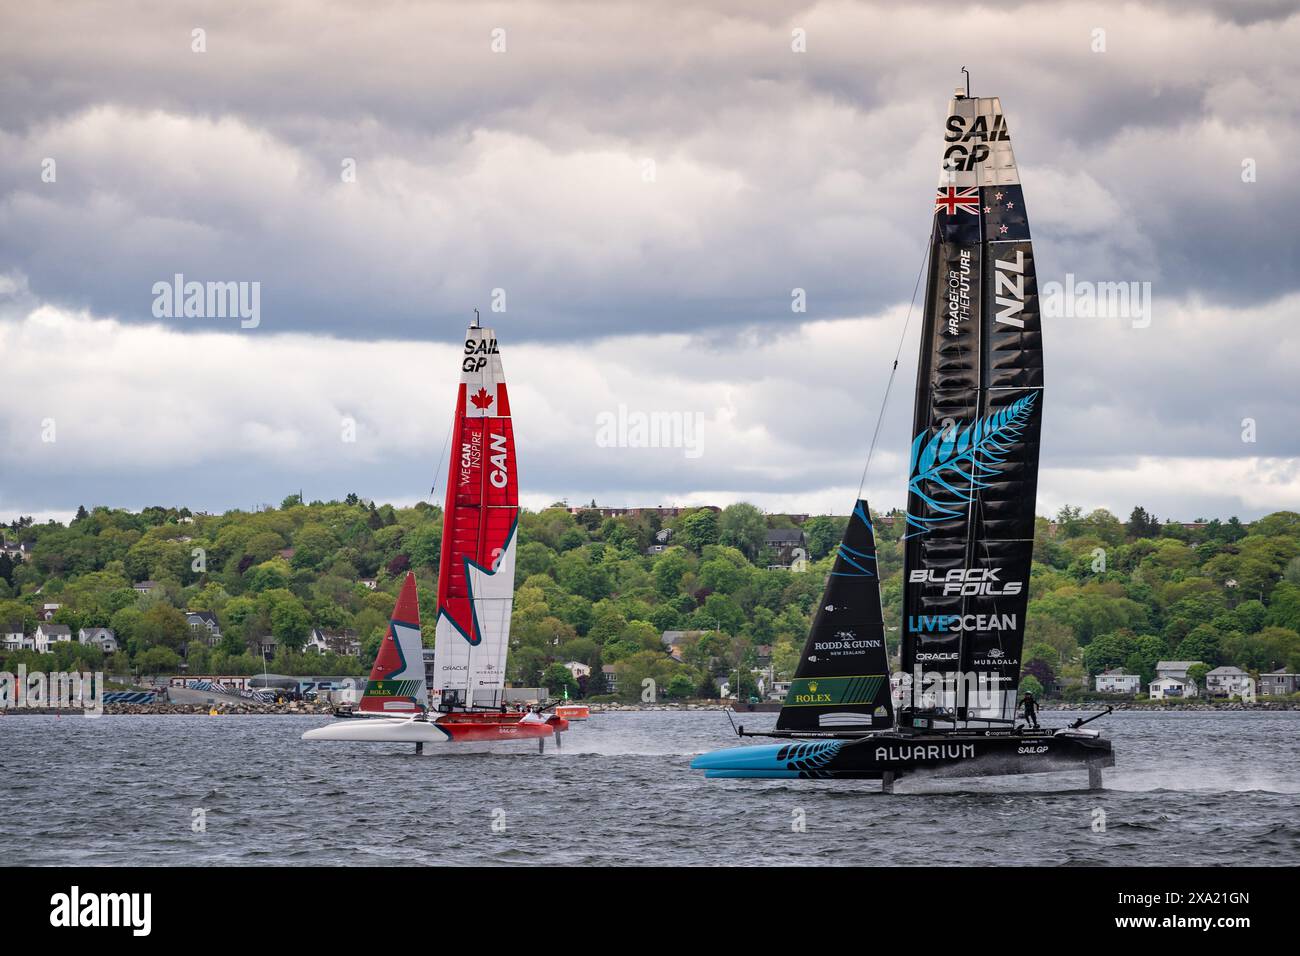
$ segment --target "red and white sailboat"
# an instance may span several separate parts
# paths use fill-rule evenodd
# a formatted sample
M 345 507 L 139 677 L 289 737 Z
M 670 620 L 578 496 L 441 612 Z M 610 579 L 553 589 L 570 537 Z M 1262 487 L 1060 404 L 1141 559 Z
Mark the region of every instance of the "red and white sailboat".
M 426 691 L 415 577 L 408 573 L 361 702 L 361 718 L 341 719 L 302 734 L 304 739 L 395 742 L 434 743 L 476 742 L 536 739 L 539 744 L 569 728 L 567 720 L 555 714 L 507 709 L 504 699 L 505 666 L 512 610 L 519 507 L 518 483 L 510 405 L 495 333 L 476 322 L 466 331 L 445 505 L 439 579 L 433 686 Z

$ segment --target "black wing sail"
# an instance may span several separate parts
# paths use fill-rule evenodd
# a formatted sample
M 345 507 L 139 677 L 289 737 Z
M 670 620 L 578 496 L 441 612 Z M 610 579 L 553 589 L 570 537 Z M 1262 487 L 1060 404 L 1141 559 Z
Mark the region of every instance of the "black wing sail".
M 936 201 L 909 470 L 901 662 L 902 671 L 953 674 L 972 692 L 982 680 L 987 693 L 977 700 L 948 691 L 906 702 L 952 708 L 959 720 L 1013 719 L 1032 553 L 1043 387 L 1042 343 L 1033 252 L 1018 173 L 999 99 L 957 97 L 951 102 L 945 129 L 945 154 Z
M 893 725 L 888 668 L 874 538 L 867 501 L 859 500 L 856 505 L 836 555 L 816 617 L 776 725 L 779 730 L 833 730 L 882 728 Z

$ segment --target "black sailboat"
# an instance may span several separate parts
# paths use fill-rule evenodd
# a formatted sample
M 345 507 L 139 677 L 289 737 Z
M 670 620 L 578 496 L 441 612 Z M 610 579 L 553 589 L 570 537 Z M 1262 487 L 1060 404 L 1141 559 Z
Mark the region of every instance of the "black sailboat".
M 865 500 L 857 503 L 827 582 L 825 594 L 775 730 L 753 735 L 786 738 L 788 743 L 734 748 L 700 756 L 691 765 L 712 777 L 869 778 L 886 782 L 922 770 L 949 776 L 979 776 L 1088 768 L 1091 786 L 1100 786 L 1100 769 L 1114 764 L 1110 743 L 1080 724 L 1056 730 L 1025 729 L 1015 722 L 1033 540 L 1043 386 L 1043 350 L 1033 253 L 1018 171 L 999 97 L 971 97 L 959 89 L 948 107 L 942 169 L 935 201 L 908 478 L 899 681 L 903 700 L 892 713 L 873 533 Z

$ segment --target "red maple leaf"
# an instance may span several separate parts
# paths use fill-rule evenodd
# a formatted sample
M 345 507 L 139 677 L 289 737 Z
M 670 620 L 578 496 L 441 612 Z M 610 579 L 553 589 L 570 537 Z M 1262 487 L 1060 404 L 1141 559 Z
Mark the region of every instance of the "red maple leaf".
M 480 409 L 486 409 L 494 401 L 494 396 L 488 394 L 484 388 L 480 387 L 477 393 L 473 394 L 471 398 L 472 403 Z

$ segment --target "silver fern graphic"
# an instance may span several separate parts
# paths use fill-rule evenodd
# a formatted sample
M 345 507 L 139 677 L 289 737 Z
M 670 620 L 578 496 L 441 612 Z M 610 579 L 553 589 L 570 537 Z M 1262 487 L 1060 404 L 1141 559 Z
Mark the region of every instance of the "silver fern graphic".
M 928 517 L 907 512 L 906 523 L 917 531 L 910 532 L 909 537 L 926 532 L 935 524 L 963 515 L 975 491 L 989 486 L 984 480 L 997 474 L 1006 457 L 1030 421 L 1038 393 L 1034 391 L 999 410 L 966 426 L 949 427 L 928 439 L 925 431 L 914 439 L 909 470 L 909 491 L 938 514 Z

